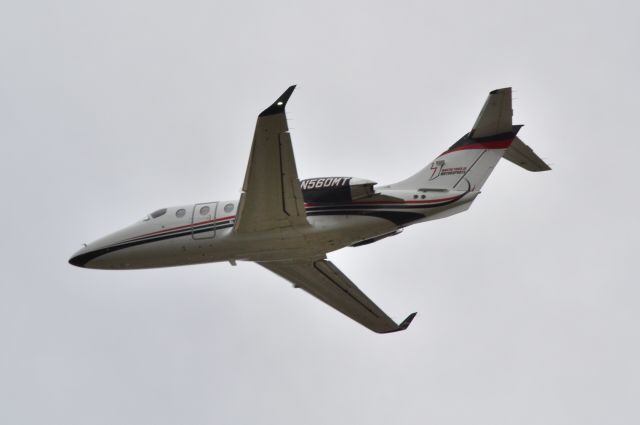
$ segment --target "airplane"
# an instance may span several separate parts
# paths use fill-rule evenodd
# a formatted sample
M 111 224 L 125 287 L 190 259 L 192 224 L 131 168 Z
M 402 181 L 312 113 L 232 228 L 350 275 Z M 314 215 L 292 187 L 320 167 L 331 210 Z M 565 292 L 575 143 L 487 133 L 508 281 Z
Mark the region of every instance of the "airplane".
M 398 234 L 410 225 L 446 217 L 467 211 L 501 157 L 532 172 L 551 170 L 517 135 L 522 125 L 512 125 L 512 92 L 510 87 L 494 90 L 490 92 L 471 130 L 418 172 L 399 182 L 383 185 L 367 179 L 341 176 L 299 180 L 285 110 L 287 103 L 295 88 L 294 84 L 258 116 L 240 200 L 214 201 L 157 209 L 136 223 L 86 245 L 72 256 L 69 263 L 75 266 L 93 269 L 143 269 L 216 262 L 252 261 L 278 275 L 374 332 L 387 333 L 406 330 L 417 313 L 413 313 L 397 324 L 327 258 L 327 253 L 346 247 L 360 247 Z

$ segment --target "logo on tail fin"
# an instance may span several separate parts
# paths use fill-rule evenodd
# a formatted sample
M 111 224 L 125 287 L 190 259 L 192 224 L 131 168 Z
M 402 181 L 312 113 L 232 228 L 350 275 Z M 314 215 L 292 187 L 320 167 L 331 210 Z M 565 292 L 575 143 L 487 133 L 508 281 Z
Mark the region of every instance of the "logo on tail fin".
M 429 180 L 430 181 L 434 180 L 440 176 L 452 175 L 465 174 L 467 170 L 467 166 L 457 167 L 452 167 L 444 168 L 445 162 L 444 160 L 439 160 L 434 162 L 433 162 L 430 168 L 432 171 L 431 177 L 430 175 Z
M 444 166 L 445 162 L 444 160 L 437 160 L 439 161 L 434 161 L 431 166 L 432 174 L 429 179 L 429 181 L 436 179 L 440 174 L 443 166 Z

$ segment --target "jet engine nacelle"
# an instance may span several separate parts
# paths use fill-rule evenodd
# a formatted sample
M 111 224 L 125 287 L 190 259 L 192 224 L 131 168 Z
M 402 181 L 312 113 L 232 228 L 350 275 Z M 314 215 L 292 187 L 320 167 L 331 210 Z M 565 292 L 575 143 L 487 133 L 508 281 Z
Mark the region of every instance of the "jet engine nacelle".
M 375 192 L 373 188 L 377 183 L 370 180 L 350 177 L 326 177 L 322 178 L 314 178 L 302 180 L 301 185 L 304 201 L 308 203 L 335 203 L 348 202 L 372 196 Z

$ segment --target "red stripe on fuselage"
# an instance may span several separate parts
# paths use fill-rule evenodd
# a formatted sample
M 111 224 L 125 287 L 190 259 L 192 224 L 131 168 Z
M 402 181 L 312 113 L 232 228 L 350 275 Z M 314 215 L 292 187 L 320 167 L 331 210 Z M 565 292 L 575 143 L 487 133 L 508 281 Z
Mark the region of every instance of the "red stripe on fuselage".
M 501 140 L 487 141 L 475 143 L 467 145 L 461 146 L 448 150 L 440 155 L 440 157 L 446 154 L 454 152 L 463 150 L 480 149 L 504 149 L 508 148 L 511 144 L 513 139 L 504 139 L 506 140 Z
M 137 236 L 133 238 L 128 239 L 128 241 L 141 238 L 150 236 L 154 236 L 164 234 L 173 231 L 181 229 L 185 229 L 191 227 L 201 226 L 201 225 L 215 222 L 227 220 L 235 218 L 235 216 L 225 216 L 227 217 L 218 218 L 211 220 L 201 221 L 203 222 L 192 223 L 158 231 L 153 232 Z

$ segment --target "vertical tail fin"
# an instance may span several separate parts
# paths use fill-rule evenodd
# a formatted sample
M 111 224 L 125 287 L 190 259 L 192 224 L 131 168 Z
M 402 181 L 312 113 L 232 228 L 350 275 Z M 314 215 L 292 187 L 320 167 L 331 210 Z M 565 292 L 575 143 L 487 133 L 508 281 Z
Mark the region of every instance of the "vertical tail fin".
M 390 185 L 390 189 L 408 190 L 427 189 L 452 190 L 468 190 L 477 191 L 481 188 L 499 160 L 511 146 L 518 132 L 522 126 L 512 126 L 512 98 L 511 87 L 491 91 L 471 131 L 465 135 L 431 163 L 416 174 L 403 181 Z
M 508 133 L 512 131 L 512 89 L 509 87 L 491 91 L 469 135 L 471 138 L 483 138 Z

